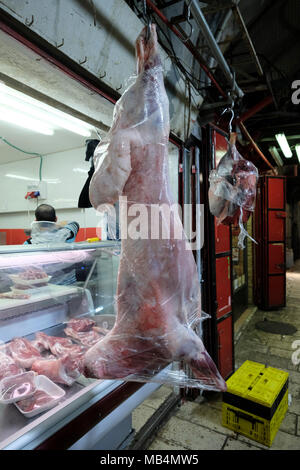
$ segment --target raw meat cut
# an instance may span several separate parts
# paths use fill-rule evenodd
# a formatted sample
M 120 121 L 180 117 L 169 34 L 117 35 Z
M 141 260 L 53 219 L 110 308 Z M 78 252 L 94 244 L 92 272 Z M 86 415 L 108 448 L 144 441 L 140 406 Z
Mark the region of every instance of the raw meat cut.
M 169 106 L 163 80 L 163 71 L 159 55 L 155 25 L 151 25 L 150 39 L 146 42 L 146 27 L 136 41 L 138 73 L 135 81 L 125 92 L 115 106 L 112 126 L 105 139 L 101 141 L 94 153 L 95 172 L 90 183 L 90 199 L 95 209 L 102 210 L 104 205 L 115 203 L 120 195 L 120 213 L 122 246 L 117 289 L 117 318 L 113 329 L 85 354 L 85 376 L 109 379 L 125 378 L 129 380 L 152 381 L 160 369 L 174 361 L 183 361 L 190 366 L 195 378 L 190 378 L 182 372 L 170 371 L 169 375 L 159 380 L 194 387 L 225 390 L 226 384 L 206 350 L 201 340 L 192 328 L 201 318 L 201 296 L 196 265 L 182 226 L 178 211 L 174 210 L 168 222 L 167 216 L 173 203 L 169 185 L 168 166 Z M 162 207 L 159 221 L 162 229 L 169 229 L 167 238 L 160 229 L 159 236 L 152 236 L 153 224 L 140 226 L 140 236 L 130 236 L 130 230 L 136 223 L 137 212 L 146 214 L 147 220 L 151 219 L 149 210 L 158 206 Z
M 81 332 L 90 331 L 95 324 L 95 321 L 89 318 L 73 318 L 75 319 L 71 319 L 67 324 L 67 328 L 71 328 L 75 331 Z
M 29 268 L 25 271 L 19 274 L 20 279 L 27 280 L 31 280 L 47 278 L 48 276 L 46 272 L 41 269 L 34 267 L 30 267 L 32 268 Z
M 27 398 L 18 402 L 18 406 L 23 412 L 27 413 L 47 405 L 53 401 L 56 400 L 57 397 L 49 394 L 43 390 L 39 389 L 29 398 Z
M 30 341 L 24 338 L 15 338 L 10 342 L 8 346 L 8 350 L 10 354 L 17 364 L 18 365 L 26 369 L 30 369 L 33 363 L 37 358 L 41 358 L 41 355 L 38 349 L 33 346 Z
M 25 300 L 30 298 L 31 296 L 28 294 L 21 294 L 13 292 L 9 292 L 5 293 L 1 293 L 0 295 L 0 298 L 14 299 L 19 300 Z
M 90 347 L 91 346 L 98 342 L 99 340 L 103 335 L 103 333 L 100 334 L 99 332 L 93 329 L 90 331 L 77 331 L 72 328 L 66 328 L 64 331 L 66 335 L 71 337 L 72 338 L 76 341 L 81 343 L 84 346 Z
M 52 359 L 40 359 L 33 362 L 32 366 L 32 370 L 36 372 L 40 375 L 44 375 L 54 382 L 71 386 L 80 375 L 82 367 L 80 361 L 74 360 L 67 355 L 60 358 Z
M 23 372 L 24 370 L 16 364 L 14 360 L 4 352 L 0 351 L 0 380 L 4 379 L 2 378 L 13 376 Z
M 59 344 L 63 346 L 64 347 L 69 347 L 73 346 L 73 344 L 71 340 L 67 338 L 55 337 L 47 335 L 43 332 L 39 332 L 35 334 L 36 338 L 33 342 L 36 348 L 42 351 L 43 350 L 51 350 L 51 347 L 55 345 L 55 344 Z
M 83 355 L 86 350 L 86 348 L 82 346 L 74 344 L 69 338 L 66 338 L 49 336 L 39 331 L 36 335 L 36 340 L 33 342 L 40 351 L 45 350 L 49 350 L 54 356 L 59 357 L 63 356 L 68 355 L 74 359 L 79 358 Z

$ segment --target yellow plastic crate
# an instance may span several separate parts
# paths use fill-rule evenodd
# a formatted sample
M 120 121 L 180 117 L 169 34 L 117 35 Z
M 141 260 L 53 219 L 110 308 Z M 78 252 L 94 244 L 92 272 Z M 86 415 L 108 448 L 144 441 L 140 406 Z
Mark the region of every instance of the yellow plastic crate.
M 287 372 L 258 363 L 250 361 L 246 361 L 227 381 L 227 392 L 223 393 L 222 416 L 222 425 L 233 430 L 267 446 L 271 445 L 288 408 L 288 379 L 289 375 Z

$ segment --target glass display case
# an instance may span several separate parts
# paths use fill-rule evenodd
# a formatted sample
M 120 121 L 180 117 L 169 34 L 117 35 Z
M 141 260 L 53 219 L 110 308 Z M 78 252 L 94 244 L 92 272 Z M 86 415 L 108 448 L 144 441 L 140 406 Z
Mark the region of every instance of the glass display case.
M 125 442 L 132 431 L 130 416 L 132 410 L 157 388 L 158 384 L 125 383 L 120 380 L 104 380 L 88 379 L 81 375 L 73 364 L 67 363 L 68 352 L 73 351 L 79 355 L 102 337 L 113 327 L 115 319 L 114 303 L 120 250 L 120 242 L 107 241 L 95 243 L 79 243 L 56 245 L 1 246 L 0 270 L 0 449 L 96 448 L 118 448 L 121 442 Z M 115 443 L 106 444 L 111 432 Z

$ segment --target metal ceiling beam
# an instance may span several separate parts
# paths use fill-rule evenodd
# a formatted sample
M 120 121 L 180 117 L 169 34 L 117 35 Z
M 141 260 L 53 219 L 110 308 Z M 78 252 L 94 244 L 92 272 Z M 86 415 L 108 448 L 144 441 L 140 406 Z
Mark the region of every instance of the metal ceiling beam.
M 215 13 L 222 10 L 231 8 L 233 4 L 233 0 L 223 0 L 222 2 L 218 1 L 219 2 L 214 2 L 208 6 L 207 7 L 203 7 L 202 10 L 205 15 Z
M 269 166 L 274 174 L 276 174 L 274 167 L 272 165 L 259 148 L 249 133 L 242 121 L 238 121 L 239 126 L 244 135 L 245 135 L 250 142 L 252 146 L 265 163 Z
M 243 114 L 240 117 L 237 121 L 237 123 L 243 133 L 249 141 L 252 146 L 256 152 L 265 163 L 271 168 L 273 173 L 276 174 L 275 169 L 257 145 L 252 137 L 249 133 L 244 124 L 244 121 L 248 119 L 267 106 L 272 103 L 272 96 L 265 97 L 265 99 L 258 103 Z
M 201 9 L 198 4 L 195 0 L 186 0 L 186 4 L 190 5 L 191 12 L 202 33 L 205 37 L 210 47 L 211 52 L 215 58 L 224 74 L 231 87 L 233 92 L 240 98 L 244 96 L 243 91 L 239 88 L 225 59 L 213 35 L 207 22 Z
M 245 23 L 240 11 L 238 5 L 233 5 L 232 9 L 235 15 L 241 26 L 242 30 L 243 36 L 248 46 L 251 55 L 253 59 L 257 69 L 259 75 L 263 77 L 264 73 L 258 57 L 256 52 L 252 41 Z
M 273 8 L 279 4 L 283 3 L 287 0 L 270 0 L 270 2 L 249 22 L 247 26 L 248 32 Z M 242 32 L 240 32 L 232 42 L 231 46 L 230 46 L 228 51 L 225 52 L 231 53 L 234 49 L 239 43 L 242 37 Z
M 227 94 L 222 88 L 209 69 L 203 62 L 201 57 L 199 53 L 195 47 L 190 40 L 186 40 L 186 37 L 183 37 L 182 33 L 172 24 L 155 4 L 150 0 L 146 0 L 147 7 L 151 9 L 182 42 L 185 47 L 191 52 L 201 67 L 214 85 L 216 87 L 223 98 L 227 98 Z

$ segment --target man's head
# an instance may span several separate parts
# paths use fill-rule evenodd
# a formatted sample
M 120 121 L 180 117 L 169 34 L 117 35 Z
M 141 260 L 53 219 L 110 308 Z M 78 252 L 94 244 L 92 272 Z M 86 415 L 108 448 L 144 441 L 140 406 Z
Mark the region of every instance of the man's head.
M 35 212 L 36 221 L 43 221 L 56 222 L 57 220 L 55 209 L 51 206 L 46 204 L 42 204 L 37 207 L 37 208 Z

